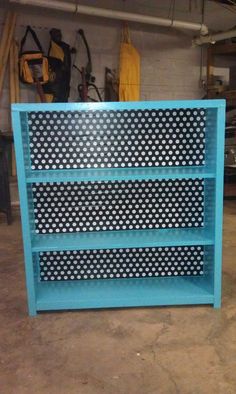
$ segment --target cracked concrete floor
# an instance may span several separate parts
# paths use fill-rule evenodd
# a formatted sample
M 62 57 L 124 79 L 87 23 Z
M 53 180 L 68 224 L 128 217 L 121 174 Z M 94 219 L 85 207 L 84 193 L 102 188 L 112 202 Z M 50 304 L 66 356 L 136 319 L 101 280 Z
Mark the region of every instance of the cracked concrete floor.
M 40 314 L 35 318 L 28 318 L 27 313 L 19 214 L 15 213 L 14 225 L 6 226 L 4 216 L 0 215 L 0 394 L 35 394 L 39 393 L 60 394 L 183 394 L 236 394 L 236 232 L 236 202 L 230 201 L 225 204 L 224 231 L 223 295 L 222 310 L 216 310 L 209 306 L 189 307 L 176 307 L 150 308 L 51 313 Z

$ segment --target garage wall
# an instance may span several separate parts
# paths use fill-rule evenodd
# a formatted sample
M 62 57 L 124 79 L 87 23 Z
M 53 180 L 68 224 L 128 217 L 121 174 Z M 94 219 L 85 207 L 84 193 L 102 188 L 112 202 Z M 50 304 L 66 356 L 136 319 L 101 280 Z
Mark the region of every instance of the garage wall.
M 190 99 L 202 97 L 203 91 L 199 87 L 199 80 L 200 48 L 191 48 L 191 37 L 179 31 L 132 25 L 131 30 L 132 40 L 141 55 L 141 100 Z M 91 49 L 93 64 L 93 72 L 96 77 L 98 87 L 104 87 L 104 71 L 106 66 L 117 69 L 119 58 L 119 46 L 121 25 L 119 22 L 92 18 L 80 17 L 75 18 L 67 14 L 64 20 L 61 15 L 54 17 L 50 15 L 46 17 L 42 14 L 42 10 L 38 9 L 36 14 L 34 10 L 24 14 L 20 13 L 18 17 L 16 35 L 19 40 L 22 36 L 26 25 L 29 24 L 34 27 L 46 51 L 49 43 L 49 29 L 54 26 L 62 29 L 64 41 L 74 46 L 76 42 L 76 30 L 83 27 Z M 3 94 L 0 103 L 1 112 L 0 123 L 0 128 L 5 129 L 9 128 L 9 110 L 8 81 L 6 81 Z M 31 88 L 21 85 L 21 102 L 34 101 L 35 93 Z M 76 73 L 73 72 L 71 96 L 76 102 Z
M 145 25 L 130 24 L 133 43 L 139 51 L 141 56 L 141 100 L 188 99 L 201 98 L 205 92 L 199 87 L 200 61 L 200 49 L 191 47 L 192 32 L 181 31 L 172 29 L 153 27 Z M 84 29 L 91 49 L 93 62 L 93 71 L 97 79 L 97 86 L 104 87 L 104 72 L 105 66 L 112 68 L 118 68 L 120 32 L 122 23 L 105 19 L 62 13 L 39 8 L 31 8 L 26 6 L 16 7 L 18 14 L 16 37 L 21 38 L 27 24 L 33 25 L 46 51 L 49 43 L 49 29 L 53 27 L 61 28 L 64 35 L 64 40 L 72 45 L 75 45 L 75 32 L 80 28 Z M 83 4 L 125 10 L 129 12 L 134 12 L 165 17 L 170 13 L 172 0 L 134 0 L 130 1 L 120 0 L 79 0 Z M 211 31 L 215 31 L 229 29 L 235 25 L 235 12 L 229 11 L 224 5 L 211 1 L 205 1 L 205 22 Z M 182 20 L 200 22 L 202 0 L 176 0 L 175 18 Z M 8 78 L 6 78 L 3 95 L 0 101 L 0 128 L 5 130 L 9 128 L 9 111 Z M 21 85 L 21 100 L 26 102 L 35 100 L 35 92 L 28 87 Z M 75 73 L 71 85 L 72 100 L 76 102 L 76 94 L 77 76 Z M 5 10 L 0 5 L 0 32 L 2 27 Z M 5 7 L 9 7 L 9 0 L 1 0 L 1 4 L 5 3 Z M 78 52 L 81 58 L 81 51 Z
M 132 40 L 141 55 L 141 100 L 191 99 L 201 98 L 205 92 L 199 88 L 200 56 L 200 48 L 191 48 L 191 35 L 175 30 L 137 25 L 133 24 L 131 28 Z M 75 31 L 83 27 L 91 49 L 93 64 L 93 72 L 96 77 L 98 87 L 104 87 L 104 67 L 117 68 L 118 66 L 121 23 L 105 19 L 82 17 L 66 14 L 64 17 L 61 13 L 55 17 L 52 12 L 40 9 L 30 10 L 26 7 L 24 14 L 19 11 L 16 32 L 18 40 L 22 37 L 26 25 L 29 24 L 34 27 L 46 51 L 49 43 L 49 29 L 56 26 L 62 30 L 64 41 L 75 46 Z M 0 104 L 1 111 L 0 122 L 0 128 L 4 130 L 9 129 L 9 106 L 8 83 L 7 78 Z M 21 85 L 21 102 L 34 101 L 35 96 L 34 89 Z M 74 74 L 71 85 L 72 99 L 76 101 L 76 74 Z M 5 12 L 1 12 L 2 18 Z

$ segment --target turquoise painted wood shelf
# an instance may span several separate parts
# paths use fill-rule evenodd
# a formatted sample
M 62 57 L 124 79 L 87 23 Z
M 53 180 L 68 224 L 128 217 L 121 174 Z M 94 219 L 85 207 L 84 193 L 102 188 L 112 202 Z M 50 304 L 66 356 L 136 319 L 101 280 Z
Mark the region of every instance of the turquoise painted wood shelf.
M 20 200 L 29 314 L 33 316 L 41 311 L 94 308 L 205 304 L 221 307 L 222 215 L 225 108 L 225 100 L 195 100 L 189 101 L 134 102 L 122 103 L 12 104 L 12 113 Z

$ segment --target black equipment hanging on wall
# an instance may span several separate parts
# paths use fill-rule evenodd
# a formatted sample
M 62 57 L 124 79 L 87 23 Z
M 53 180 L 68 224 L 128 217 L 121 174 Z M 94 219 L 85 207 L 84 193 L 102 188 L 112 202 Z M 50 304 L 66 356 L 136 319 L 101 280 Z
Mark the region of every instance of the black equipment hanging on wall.
M 51 41 L 48 53 L 49 71 L 49 82 L 43 87 L 47 98 L 47 102 L 68 102 L 70 91 L 71 67 L 71 54 L 75 50 L 62 40 L 62 35 L 61 30 L 54 28 L 50 30 Z

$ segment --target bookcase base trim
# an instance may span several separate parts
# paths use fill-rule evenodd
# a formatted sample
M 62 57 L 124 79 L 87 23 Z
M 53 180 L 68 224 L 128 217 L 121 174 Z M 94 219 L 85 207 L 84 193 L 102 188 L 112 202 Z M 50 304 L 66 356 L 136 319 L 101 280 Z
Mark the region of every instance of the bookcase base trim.
M 148 279 L 103 280 L 77 282 L 37 283 L 36 294 L 36 310 L 39 311 L 85 309 L 110 308 L 155 306 L 178 305 L 209 304 L 214 304 L 214 297 L 213 286 L 204 278 L 146 278 Z
M 101 305 L 97 305 L 97 303 L 88 302 L 84 301 L 85 302 L 69 303 L 64 303 L 60 305 L 54 303 L 46 302 L 37 302 L 37 312 L 49 311 L 58 310 L 74 310 L 95 309 L 118 308 L 123 308 L 142 307 L 173 306 L 184 305 L 182 306 L 191 305 L 214 305 L 214 296 L 208 295 L 200 297 L 198 296 L 191 296 L 191 299 L 187 300 L 184 298 L 179 298 L 167 301 L 158 299 L 149 300 L 145 302 L 139 299 L 135 300 L 130 300 L 130 302 L 124 302 L 123 305 L 121 301 L 115 305 L 111 302 L 106 303 L 101 301 Z M 29 315 L 33 316 L 36 314 L 31 314 Z M 217 306 L 218 309 L 221 306 Z

